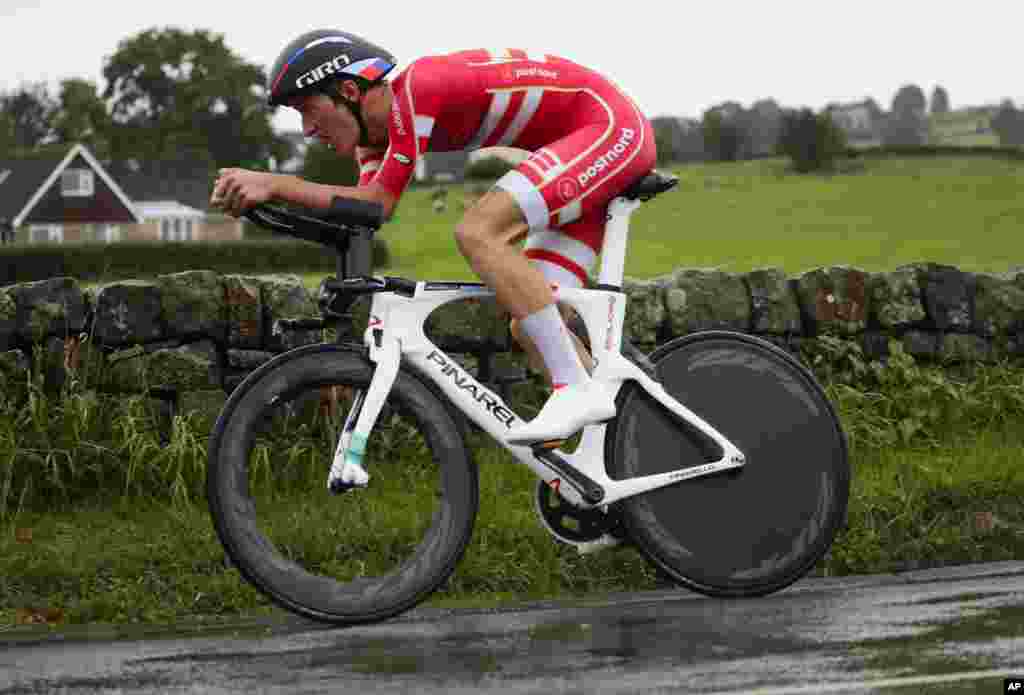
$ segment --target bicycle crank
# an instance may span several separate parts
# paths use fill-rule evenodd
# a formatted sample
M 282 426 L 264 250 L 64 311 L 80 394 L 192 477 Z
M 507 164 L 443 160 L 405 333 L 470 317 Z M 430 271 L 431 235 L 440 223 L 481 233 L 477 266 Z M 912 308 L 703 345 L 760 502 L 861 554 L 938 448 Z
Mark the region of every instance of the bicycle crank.
M 605 512 L 600 508 L 580 509 L 567 502 L 557 491 L 540 479 L 537 484 L 536 493 L 534 497 L 534 507 L 543 525 L 558 541 L 574 546 L 581 555 L 598 551 L 619 544 L 624 539 L 624 529 L 616 513 L 612 510 Z

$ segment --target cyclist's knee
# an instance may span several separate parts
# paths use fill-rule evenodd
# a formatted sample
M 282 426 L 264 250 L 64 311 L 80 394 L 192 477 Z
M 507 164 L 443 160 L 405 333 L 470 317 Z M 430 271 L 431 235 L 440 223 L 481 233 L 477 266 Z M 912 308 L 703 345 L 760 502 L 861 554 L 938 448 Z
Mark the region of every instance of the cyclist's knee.
M 528 227 L 523 220 L 522 215 L 514 198 L 506 192 L 492 190 L 475 205 L 468 210 L 460 223 L 456 227 L 455 236 L 458 247 L 464 255 L 482 247 L 511 244 L 521 240 L 527 233 Z
M 492 235 L 489 228 L 490 224 L 487 220 L 473 219 L 468 216 L 457 224 L 455 231 L 455 240 L 460 253 L 465 256 L 470 256 L 478 250 L 491 244 Z

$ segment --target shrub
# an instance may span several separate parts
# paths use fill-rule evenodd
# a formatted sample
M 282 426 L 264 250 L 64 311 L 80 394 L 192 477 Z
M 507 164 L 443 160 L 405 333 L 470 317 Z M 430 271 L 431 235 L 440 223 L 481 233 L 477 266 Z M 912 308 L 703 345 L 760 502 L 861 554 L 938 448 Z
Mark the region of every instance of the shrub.
M 516 165 L 501 157 L 493 156 L 481 158 L 469 164 L 466 169 L 466 178 L 476 180 L 487 179 L 492 180 L 499 179 L 511 170 L 515 169 Z
M 885 146 L 846 150 L 846 157 L 913 157 L 985 156 L 1020 161 L 1024 161 L 1024 150 L 1013 147 L 986 145 L 885 145 Z
M 782 153 L 790 158 L 796 171 L 802 173 L 832 170 L 835 159 L 843 155 L 846 150 L 845 134 L 832 120 L 828 114 L 815 115 L 809 108 L 786 113 L 783 117 L 779 146 Z
M 186 269 L 208 269 L 220 273 L 263 273 L 329 271 L 335 268 L 335 254 L 327 252 L 318 244 L 286 239 L 223 242 L 121 242 L 116 244 L 74 243 L 55 245 L 13 245 L 0 248 L 0 285 L 36 281 L 55 277 L 70 276 L 84 282 L 143 277 L 179 272 Z M 373 267 L 390 265 L 390 252 L 383 239 L 377 238 L 374 242 Z
M 748 147 L 749 143 L 749 135 L 740 123 L 738 118 L 727 118 L 717 111 L 707 111 L 702 121 L 701 128 L 706 150 L 714 161 L 737 161 Z
M 938 446 L 953 432 L 977 432 L 1017 422 L 1024 416 L 1024 369 L 1011 363 L 966 365 L 957 369 L 950 365 L 920 363 L 904 350 L 901 341 L 890 339 L 886 359 L 869 359 L 858 342 L 830 336 L 820 336 L 804 345 L 801 355 L 823 383 L 831 401 L 835 403 L 848 435 L 853 442 L 874 449 L 884 449 L 895 445 Z

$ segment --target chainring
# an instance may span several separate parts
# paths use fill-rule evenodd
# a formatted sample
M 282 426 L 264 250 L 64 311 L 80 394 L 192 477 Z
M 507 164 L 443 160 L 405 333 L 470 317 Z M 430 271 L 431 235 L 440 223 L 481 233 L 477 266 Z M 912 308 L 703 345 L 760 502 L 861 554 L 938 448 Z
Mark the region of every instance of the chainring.
M 569 503 L 553 488 L 540 479 L 537 484 L 534 502 L 535 509 L 543 524 L 556 538 L 563 542 L 580 547 L 596 542 L 607 536 L 620 540 L 624 537 L 624 530 L 618 515 L 613 508 L 605 511 L 600 508 L 580 509 Z

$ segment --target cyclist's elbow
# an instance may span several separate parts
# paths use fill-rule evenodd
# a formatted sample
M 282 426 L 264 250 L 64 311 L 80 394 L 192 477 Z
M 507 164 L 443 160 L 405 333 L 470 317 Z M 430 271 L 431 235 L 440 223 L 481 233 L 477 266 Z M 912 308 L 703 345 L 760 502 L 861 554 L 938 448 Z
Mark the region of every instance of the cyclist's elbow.
M 380 186 L 374 186 L 374 191 L 373 200 L 381 204 L 383 211 L 383 221 L 386 222 L 390 221 L 397 206 L 398 199 L 394 194 Z

